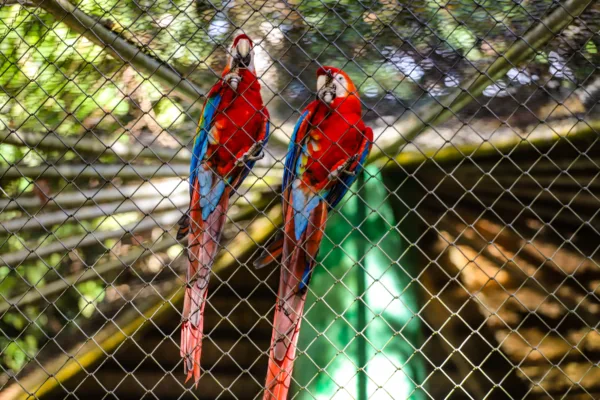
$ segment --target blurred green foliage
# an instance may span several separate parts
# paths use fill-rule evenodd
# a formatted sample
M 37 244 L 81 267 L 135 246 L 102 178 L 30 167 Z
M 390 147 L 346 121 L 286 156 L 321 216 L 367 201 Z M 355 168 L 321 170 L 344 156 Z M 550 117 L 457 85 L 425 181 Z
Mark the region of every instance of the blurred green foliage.
M 96 305 L 104 299 L 105 293 L 104 286 L 97 281 L 88 281 L 78 285 L 77 288 L 81 294 L 78 304 L 79 309 L 82 315 L 87 318 L 91 317 L 95 309 Z

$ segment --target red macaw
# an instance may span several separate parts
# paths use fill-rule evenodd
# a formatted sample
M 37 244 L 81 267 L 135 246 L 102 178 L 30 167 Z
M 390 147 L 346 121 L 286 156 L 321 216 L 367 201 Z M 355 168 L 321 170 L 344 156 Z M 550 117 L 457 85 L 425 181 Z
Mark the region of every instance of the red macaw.
M 255 161 L 263 157 L 263 149 L 269 137 L 269 116 L 261 98 L 260 85 L 254 68 L 253 41 L 243 33 L 234 38 L 222 77 L 210 90 L 205 101 L 195 140 L 190 168 L 190 209 L 180 220 L 179 239 L 188 236 L 188 257 L 187 282 L 182 317 L 181 342 L 180 353 L 184 360 L 184 369 L 187 374 L 186 382 L 193 376 L 196 387 L 200 376 L 200 363 L 203 327 L 203 316 L 211 267 L 216 256 L 230 198 L 248 174 Z
M 372 146 L 373 131 L 363 123 L 361 115 L 361 104 L 354 84 L 346 73 L 334 67 L 321 67 L 317 73 L 317 97 L 302 113 L 295 127 L 286 160 L 283 181 L 283 206 L 284 220 L 283 235 L 271 243 L 255 263 L 258 268 L 265 266 L 281 256 L 282 262 L 280 281 L 276 309 L 264 400 L 286 400 L 290 385 L 292 369 L 308 285 L 316 260 L 329 212 L 343 197 L 356 178 Z

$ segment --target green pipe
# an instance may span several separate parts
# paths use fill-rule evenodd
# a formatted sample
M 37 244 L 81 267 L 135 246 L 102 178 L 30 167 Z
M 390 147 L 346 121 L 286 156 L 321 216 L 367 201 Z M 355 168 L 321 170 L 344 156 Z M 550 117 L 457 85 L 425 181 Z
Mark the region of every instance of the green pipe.
M 357 267 L 357 291 L 358 295 L 357 300 L 357 328 L 358 332 L 357 337 L 357 348 L 358 376 L 358 395 L 357 400 L 368 400 L 368 378 L 366 372 L 367 364 L 366 333 L 367 328 L 366 295 L 367 285 L 366 268 L 366 264 L 367 244 L 365 240 L 357 240 L 358 255 L 364 255 L 358 260 Z M 359 224 L 366 220 L 367 215 L 365 202 L 359 201 L 357 209 L 357 220 Z M 362 188 L 365 183 L 365 171 L 357 178 L 357 184 L 358 188 Z

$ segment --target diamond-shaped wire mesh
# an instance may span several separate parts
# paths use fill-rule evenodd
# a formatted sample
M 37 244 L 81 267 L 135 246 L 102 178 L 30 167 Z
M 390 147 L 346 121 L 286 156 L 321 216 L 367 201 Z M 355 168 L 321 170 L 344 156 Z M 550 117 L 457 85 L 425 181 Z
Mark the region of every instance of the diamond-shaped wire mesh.
M 317 68 L 332 65 L 346 72 L 357 87 L 364 122 L 374 130 L 373 150 L 340 204 L 329 212 L 317 261 L 308 289 L 289 399 L 600 399 L 599 337 L 600 151 L 600 2 L 589 0 L 490 1 L 302 0 L 0 0 L 0 399 L 263 399 L 281 266 L 256 269 L 252 266 L 268 241 L 281 231 L 287 206 L 281 183 L 296 122 L 317 94 Z M 179 345 L 188 256 L 187 238 L 177 240 L 178 222 L 191 205 L 188 181 L 198 123 L 211 86 L 230 78 L 221 77 L 236 35 L 243 32 L 254 40 L 253 60 L 272 132 L 264 154 L 233 193 L 211 275 L 205 312 L 201 379 L 197 388 L 186 382 Z

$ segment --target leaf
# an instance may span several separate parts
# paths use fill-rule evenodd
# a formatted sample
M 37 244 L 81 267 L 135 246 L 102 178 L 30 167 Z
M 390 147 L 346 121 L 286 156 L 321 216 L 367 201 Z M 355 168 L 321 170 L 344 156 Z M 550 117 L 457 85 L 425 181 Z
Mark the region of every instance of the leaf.
M 93 314 L 96 308 L 96 305 L 104 299 L 105 295 L 105 290 L 103 285 L 99 281 L 95 281 L 91 280 L 80 284 L 77 287 L 81 295 L 78 301 L 78 306 L 81 313 L 85 318 L 90 318 Z

